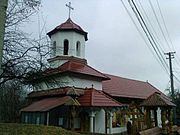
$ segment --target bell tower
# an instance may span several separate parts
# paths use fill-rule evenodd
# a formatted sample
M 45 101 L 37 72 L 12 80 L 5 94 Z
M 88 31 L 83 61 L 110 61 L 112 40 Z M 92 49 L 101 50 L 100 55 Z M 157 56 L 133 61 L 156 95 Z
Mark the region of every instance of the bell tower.
M 78 25 L 71 20 L 70 15 L 71 10 L 73 10 L 72 6 L 71 8 L 71 3 L 69 2 L 70 3 L 65 5 L 69 8 L 69 18 L 65 22 L 61 24 L 51 31 L 47 33 L 51 40 L 51 47 L 50 45 L 51 51 L 51 56 L 49 60 L 48 60 L 52 68 L 53 67 L 57 67 L 68 61 L 68 60 L 73 58 L 74 59 L 85 60 L 85 43 L 88 39 L 87 36 L 87 32 L 86 32 Z

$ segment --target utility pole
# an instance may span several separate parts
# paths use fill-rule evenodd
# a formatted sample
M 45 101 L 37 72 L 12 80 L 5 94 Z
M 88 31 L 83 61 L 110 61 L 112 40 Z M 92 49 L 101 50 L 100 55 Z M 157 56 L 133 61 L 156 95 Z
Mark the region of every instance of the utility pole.
M 171 89 L 171 96 L 174 103 L 175 94 L 174 93 L 174 84 L 173 75 L 172 64 L 172 60 L 174 57 L 175 52 L 169 52 L 164 54 L 169 56 L 168 57 L 167 59 L 169 59 L 169 65 L 170 71 L 170 75 Z
M 175 52 L 169 52 L 164 54 L 169 56 L 168 57 L 167 59 L 169 59 L 169 65 L 170 71 L 170 75 L 171 89 L 171 95 L 173 103 L 174 103 L 175 99 L 174 88 L 173 72 L 172 69 L 172 60 L 174 57 Z M 174 116 L 173 119 L 175 125 L 176 123 L 176 109 L 177 108 L 173 107 L 173 112 Z
M 8 0 L 0 0 L 0 75 L 2 72 L 2 62 L 3 50 L 4 38 L 5 28 L 6 14 L 7 7 L 8 3 Z

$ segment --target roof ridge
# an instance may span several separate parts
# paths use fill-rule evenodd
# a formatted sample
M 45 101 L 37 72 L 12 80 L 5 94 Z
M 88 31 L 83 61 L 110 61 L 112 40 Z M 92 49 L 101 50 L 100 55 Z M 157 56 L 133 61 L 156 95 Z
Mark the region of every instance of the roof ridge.
M 150 83 L 148 82 L 146 82 L 146 83 L 157 90 L 159 91 L 157 92 L 163 93 L 165 95 L 163 92 L 162 92 L 157 88 Z
M 94 70 L 104 76 L 110 80 L 110 78 L 103 73 L 90 66 L 87 64 L 86 64 L 88 67 Z
M 73 19 L 69 18 L 62 24 L 64 24 L 68 22 L 68 23 L 72 23 L 73 25 L 73 28 L 77 29 L 74 27 L 74 25 L 75 25 L 79 27 L 83 32 L 84 30 L 79 26 L 81 25 L 79 25 L 73 21 L 71 20 Z
M 110 76 L 111 76 L 124 79 L 134 81 L 145 83 L 149 83 L 150 84 L 149 82 L 144 81 L 130 78 L 119 76 L 110 74 L 104 73 L 105 75 Z M 157 88 L 156 87 L 156 89 L 157 89 Z

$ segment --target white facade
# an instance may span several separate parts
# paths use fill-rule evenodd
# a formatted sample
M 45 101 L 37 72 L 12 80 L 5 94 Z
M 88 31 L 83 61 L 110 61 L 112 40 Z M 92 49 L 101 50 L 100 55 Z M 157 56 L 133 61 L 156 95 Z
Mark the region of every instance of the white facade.
M 104 109 L 100 109 L 100 111 L 96 112 L 95 119 L 95 133 L 105 133 L 105 125 L 106 127 L 105 122 L 105 113 Z
M 73 86 L 79 88 L 92 88 L 92 87 L 96 89 L 97 90 L 102 90 L 102 84 L 101 79 L 97 80 L 96 78 L 96 80 L 90 77 L 88 78 L 89 77 L 84 78 L 80 76 L 78 77 L 79 76 L 75 76 L 65 75 L 67 76 L 56 77 L 58 78 L 53 78 L 52 81 L 44 82 L 37 83 L 35 87 L 34 86 L 34 90 L 46 90 L 56 88 L 68 86 L 73 87 Z M 56 82 L 53 82 L 53 80 L 56 80 Z M 51 79 L 50 77 L 49 81 Z
M 74 56 L 80 58 L 85 58 L 85 39 L 84 35 L 80 34 L 76 32 L 70 31 L 60 31 L 56 33 L 51 36 L 51 48 L 56 50 L 54 54 L 53 52 L 51 57 L 58 56 L 64 56 L 64 41 L 67 40 L 68 40 L 68 52 L 67 56 Z M 54 43 L 56 43 L 55 47 L 54 44 Z

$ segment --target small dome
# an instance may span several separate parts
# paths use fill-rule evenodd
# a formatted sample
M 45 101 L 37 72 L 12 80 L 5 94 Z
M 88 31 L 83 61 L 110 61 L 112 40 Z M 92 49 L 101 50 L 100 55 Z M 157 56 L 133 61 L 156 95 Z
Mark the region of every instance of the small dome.
M 51 31 L 46 34 L 50 37 L 52 36 L 50 35 L 52 35 L 59 31 L 74 31 L 83 35 L 84 35 L 86 42 L 88 40 L 87 37 L 87 32 L 84 31 L 80 26 L 76 24 L 69 18 L 67 21 L 61 24 Z

